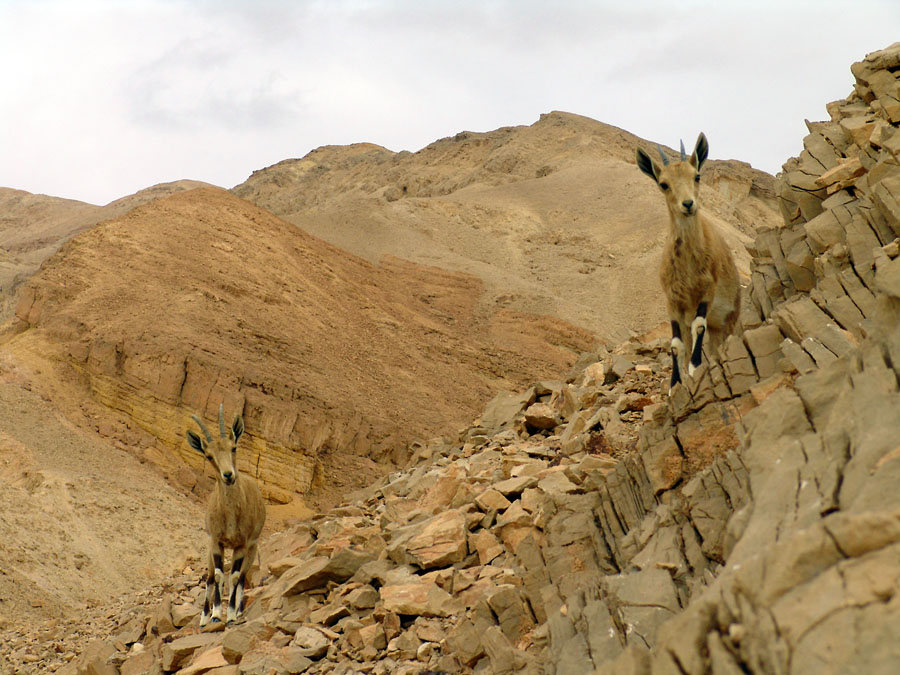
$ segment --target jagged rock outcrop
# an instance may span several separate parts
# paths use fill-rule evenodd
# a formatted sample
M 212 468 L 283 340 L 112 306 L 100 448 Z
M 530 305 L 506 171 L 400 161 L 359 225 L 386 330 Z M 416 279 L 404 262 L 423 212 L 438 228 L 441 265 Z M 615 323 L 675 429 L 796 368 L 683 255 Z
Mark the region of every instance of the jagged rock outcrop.
M 687 515 L 699 536 L 703 555 L 684 579 L 692 590 L 682 612 L 661 626 L 646 649 L 632 648 L 610 663 L 590 662 L 604 673 L 719 673 L 896 672 L 900 659 L 893 584 L 900 573 L 899 553 L 896 445 L 900 442 L 897 350 L 900 345 L 900 263 L 896 258 L 900 224 L 894 181 L 900 181 L 897 150 L 900 42 L 852 66 L 857 85 L 851 97 L 828 105 L 832 121 L 812 124 L 801 157 L 788 161 L 776 185 L 786 225 L 760 234 L 753 247 L 752 310 L 746 314 L 744 338 L 730 338 L 723 350 L 721 366 L 713 365 L 691 388 L 678 391 L 657 422 L 644 428 L 644 438 L 672 437 L 682 452 L 688 447 L 682 430 L 691 419 L 706 415 L 720 422 L 729 410 L 737 411 L 733 427 L 740 442 L 689 481 L 654 510 Z M 664 529 L 657 529 L 631 562 L 656 549 Z M 645 535 L 652 514 L 639 527 Z

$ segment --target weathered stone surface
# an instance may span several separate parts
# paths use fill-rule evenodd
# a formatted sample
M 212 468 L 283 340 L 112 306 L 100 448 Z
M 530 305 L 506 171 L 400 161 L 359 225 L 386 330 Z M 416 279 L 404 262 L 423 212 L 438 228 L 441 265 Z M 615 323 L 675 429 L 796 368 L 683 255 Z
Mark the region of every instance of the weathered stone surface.
M 275 632 L 275 628 L 266 624 L 265 620 L 259 618 L 232 628 L 226 632 L 222 638 L 222 652 L 225 659 L 230 663 L 238 663 L 245 654 L 258 643 L 268 640 Z
M 806 223 L 807 240 L 813 252 L 818 255 L 835 245 L 844 241 L 844 227 L 832 209 L 822 213 L 815 218 Z
M 207 648 L 221 640 L 221 636 L 214 634 L 197 634 L 178 638 L 163 645 L 161 656 L 161 667 L 167 671 L 178 670 L 196 651 Z
M 374 607 L 379 599 L 379 595 L 376 589 L 367 584 L 353 590 L 345 596 L 348 604 L 357 609 L 365 609 Z
M 731 395 L 737 396 L 749 390 L 759 379 L 750 354 L 741 338 L 731 335 L 726 339 L 722 348 L 723 354 L 723 366 Z
M 158 663 L 158 654 L 146 650 L 129 656 L 122 664 L 120 671 L 120 675 L 154 675 L 160 672 L 160 667 Z
M 380 589 L 380 593 L 385 609 L 400 615 L 409 615 L 431 617 L 445 617 L 450 616 L 456 612 L 458 608 L 452 597 L 448 593 L 432 582 L 424 581 L 410 583 L 385 586 Z
M 533 476 L 520 476 L 507 479 L 494 484 L 493 489 L 499 492 L 506 497 L 508 497 L 520 494 L 526 489 L 537 485 L 538 479 Z
M 553 429 L 560 423 L 561 419 L 555 410 L 548 403 L 534 403 L 525 410 L 525 423 L 530 429 L 541 430 Z
M 856 178 L 866 173 L 865 169 L 858 158 L 846 158 L 834 167 L 829 169 L 817 178 L 815 182 L 822 187 L 826 187 L 829 194 L 843 188 L 848 187 L 854 183 Z
M 239 665 L 239 673 L 249 675 L 287 675 L 306 672 L 313 662 L 300 654 L 300 650 L 296 647 L 288 646 L 281 648 L 267 646 L 253 651 L 246 655 Z
M 474 533 L 469 535 L 470 548 L 477 552 L 480 565 L 485 565 L 489 563 L 497 557 L 505 552 L 505 547 L 496 536 L 487 530 L 482 529 Z
M 313 660 L 317 660 L 324 657 L 331 643 L 331 639 L 324 634 L 323 632 L 312 626 L 303 626 L 297 629 L 291 642 L 291 645 L 299 648 L 299 653 L 303 656 Z
M 371 625 L 363 627 L 359 629 L 359 635 L 363 648 L 369 647 L 375 650 L 383 650 L 387 645 L 387 641 L 384 629 L 381 624 L 376 623 Z
M 778 372 L 778 361 L 781 356 L 781 344 L 784 338 L 778 327 L 773 324 L 767 324 L 745 332 L 743 337 L 754 360 L 756 368 L 761 379 L 767 378 Z
M 174 626 L 179 628 L 189 624 L 194 619 L 199 616 L 200 612 L 199 608 L 192 604 L 185 604 L 172 607 L 172 619 Z M 133 642 L 137 640 L 132 640 Z
M 465 515 L 459 509 L 451 509 L 426 520 L 397 530 L 392 535 L 388 548 L 388 552 L 392 559 L 399 563 L 414 564 L 426 569 L 448 565 L 462 560 L 467 554 L 466 536 L 467 526 Z
M 198 675 L 220 667 L 226 667 L 230 665 L 223 655 L 223 647 L 220 645 L 204 651 L 194 658 L 189 666 L 178 671 L 178 675 Z
M 879 182 L 872 191 L 872 199 L 875 204 L 896 236 L 900 236 L 900 172 Z
M 350 610 L 344 603 L 329 603 L 311 612 L 308 617 L 309 621 L 315 624 L 321 624 L 324 626 L 331 626 L 341 619 L 350 615 Z
M 283 573 L 279 581 L 278 587 L 282 595 L 292 595 L 323 586 L 330 577 L 326 571 L 330 558 L 320 556 L 305 561 Z
M 484 512 L 497 511 L 504 511 L 511 503 L 503 494 L 492 488 L 488 488 L 475 498 L 475 502 Z
M 511 675 L 515 673 L 536 672 L 527 666 L 528 660 L 524 652 L 515 648 L 503 634 L 499 627 L 491 626 L 485 633 L 482 639 L 482 643 L 489 658 L 492 670 L 498 675 Z
M 655 495 L 669 489 L 681 481 L 685 467 L 683 455 L 673 434 L 649 447 L 643 458 L 649 481 Z
M 503 428 L 510 426 L 513 422 L 535 399 L 535 394 L 533 390 L 522 393 L 502 392 L 498 394 L 489 402 L 481 419 L 482 426 L 491 432 L 495 432 Z

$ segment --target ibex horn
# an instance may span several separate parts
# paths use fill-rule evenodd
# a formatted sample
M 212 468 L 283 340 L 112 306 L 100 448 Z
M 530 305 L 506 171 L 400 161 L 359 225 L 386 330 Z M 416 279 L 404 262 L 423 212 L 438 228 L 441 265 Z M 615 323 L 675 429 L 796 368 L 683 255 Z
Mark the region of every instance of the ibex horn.
M 657 144 L 657 148 L 661 157 L 663 164 L 667 166 L 669 163 L 668 159 L 665 154 L 663 150 L 659 144 Z
M 224 403 L 220 403 L 219 410 L 219 422 L 220 434 L 222 438 L 226 438 L 226 431 L 224 419 Z
M 212 442 L 213 440 L 211 435 L 202 421 L 199 417 L 195 415 L 191 415 L 192 419 L 197 423 L 207 440 L 207 442 Z
M 682 161 L 686 161 L 686 154 L 685 147 L 682 139 L 680 142 L 680 149 L 681 159 Z

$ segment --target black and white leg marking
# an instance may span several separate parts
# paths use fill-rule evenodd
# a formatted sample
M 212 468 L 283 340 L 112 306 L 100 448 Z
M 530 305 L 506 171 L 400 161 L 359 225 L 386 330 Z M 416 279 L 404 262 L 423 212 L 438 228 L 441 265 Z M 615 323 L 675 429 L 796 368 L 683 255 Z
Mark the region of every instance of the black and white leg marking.
M 707 329 L 707 323 L 706 316 L 708 306 L 706 302 L 701 302 L 698 307 L 697 314 L 691 325 L 692 341 L 692 352 L 688 374 L 692 377 L 701 364 L 702 360 L 702 342 Z
M 223 555 L 221 552 L 213 555 L 214 567 L 214 581 L 212 593 L 211 621 L 222 621 L 222 599 L 224 591 Z M 210 592 L 208 587 L 207 593 L 209 597 Z
M 244 584 L 246 573 L 243 568 L 245 561 L 243 551 L 235 551 L 233 555 L 233 560 L 230 575 L 230 594 L 228 608 L 226 618 L 227 623 L 231 623 L 239 616 L 243 609 L 243 596 Z
M 210 621 L 211 616 L 210 611 L 212 601 L 213 589 L 215 582 L 215 578 L 213 574 L 208 574 L 206 580 L 206 590 L 205 599 L 200 621 L 200 627 L 206 626 Z
M 217 552 L 213 552 L 210 557 L 211 566 L 206 581 L 206 594 L 203 611 L 201 615 L 200 626 L 202 627 L 206 625 L 211 621 L 222 621 L 222 610 L 221 601 L 223 592 L 224 574 L 222 570 L 223 563 L 223 559 L 221 551 Z
M 681 338 L 681 329 L 678 321 L 672 319 L 671 324 L 673 336 L 671 342 L 671 353 L 673 362 L 672 369 L 672 375 L 670 383 L 669 394 L 671 395 L 672 390 L 677 383 L 681 382 L 681 373 L 680 369 L 682 364 L 685 353 L 685 346 Z

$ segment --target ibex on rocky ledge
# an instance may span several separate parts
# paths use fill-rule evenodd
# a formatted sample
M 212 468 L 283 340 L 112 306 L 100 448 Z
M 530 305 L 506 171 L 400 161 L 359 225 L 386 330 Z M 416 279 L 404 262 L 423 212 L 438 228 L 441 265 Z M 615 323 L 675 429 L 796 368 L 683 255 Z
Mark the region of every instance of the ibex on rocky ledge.
M 246 576 L 257 554 L 257 543 L 266 518 L 265 506 L 259 488 L 253 478 L 239 473 L 235 461 L 236 446 L 244 430 L 243 418 L 237 414 L 232 425 L 226 432 L 223 405 L 219 406 L 219 424 L 220 438 L 214 439 L 200 418 L 191 415 L 203 433 L 203 437 L 191 431 L 187 431 L 187 440 L 190 446 L 203 454 L 212 465 L 216 474 L 216 488 L 210 496 L 206 518 L 206 529 L 209 536 L 209 555 L 205 602 L 200 623 L 201 627 L 212 621 L 222 621 L 222 600 L 224 589 L 223 555 L 226 547 L 233 549 L 230 576 L 230 595 L 227 613 L 227 623 L 234 621 L 243 611 L 244 601 L 243 594 Z
M 669 393 L 680 380 L 686 354 L 690 354 L 689 376 L 701 365 L 703 337 L 708 330 L 710 347 L 715 348 L 734 330 L 740 311 L 740 288 L 737 271 L 732 254 L 720 233 L 699 211 L 699 192 L 700 170 L 708 155 L 708 144 L 705 135 L 701 133 L 690 158 L 686 157 L 682 141 L 680 161 L 670 163 L 662 149 L 658 146 L 663 165 L 656 164 L 641 148 L 636 150 L 637 166 L 658 184 L 666 199 L 670 219 L 669 236 L 664 248 L 660 271 L 660 278 L 666 297 L 673 335 L 671 343 L 673 368 Z

